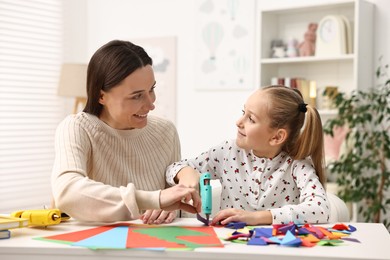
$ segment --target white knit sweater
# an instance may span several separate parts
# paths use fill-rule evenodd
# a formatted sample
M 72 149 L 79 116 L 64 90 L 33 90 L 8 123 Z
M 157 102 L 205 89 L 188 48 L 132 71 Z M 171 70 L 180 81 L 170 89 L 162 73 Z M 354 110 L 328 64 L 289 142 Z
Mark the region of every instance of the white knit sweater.
M 92 221 L 107 222 L 137 219 L 141 210 L 148 209 L 159 209 L 159 190 L 166 188 L 165 175 L 165 170 L 168 165 L 180 159 L 180 145 L 178 135 L 175 126 L 170 122 L 157 117 L 149 116 L 147 126 L 141 129 L 125 130 L 113 129 L 95 116 L 82 112 L 75 115 L 70 115 L 61 122 L 57 128 L 55 140 L 55 160 L 51 179 L 53 196 L 57 207 L 71 216 L 82 221 Z

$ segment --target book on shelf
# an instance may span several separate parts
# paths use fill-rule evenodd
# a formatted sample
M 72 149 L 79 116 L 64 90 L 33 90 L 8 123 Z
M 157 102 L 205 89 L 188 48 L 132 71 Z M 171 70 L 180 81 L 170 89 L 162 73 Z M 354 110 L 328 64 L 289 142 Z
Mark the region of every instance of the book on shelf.
M 291 88 L 295 88 L 299 90 L 301 93 L 305 102 L 313 107 L 317 106 L 316 102 L 317 94 L 317 90 L 316 81 L 310 80 L 308 80 L 304 78 L 277 77 L 273 77 L 271 80 L 271 85 L 283 85 Z
M 28 219 L 11 217 L 12 216 L 7 216 L 1 215 L 0 218 L 0 230 L 6 230 L 14 228 L 28 227 Z
M 274 77 L 272 78 L 271 79 L 271 85 L 283 85 L 287 87 L 294 88 L 298 88 L 297 83 L 298 80 L 302 80 L 301 78 L 297 78 L 283 77 Z

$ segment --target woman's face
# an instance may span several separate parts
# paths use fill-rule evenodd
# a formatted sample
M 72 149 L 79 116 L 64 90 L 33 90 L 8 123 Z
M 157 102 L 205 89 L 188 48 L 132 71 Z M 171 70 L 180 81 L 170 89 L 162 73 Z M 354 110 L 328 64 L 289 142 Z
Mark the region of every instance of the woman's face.
M 101 91 L 99 102 L 103 107 L 100 119 L 113 128 L 121 130 L 127 130 L 137 128 L 142 128 L 146 126 L 148 113 L 155 108 L 154 103 L 156 99 L 154 90 L 155 86 L 155 80 L 152 66 L 148 65 L 138 69 L 129 75 L 121 82 L 116 86 L 112 88 L 107 92 Z

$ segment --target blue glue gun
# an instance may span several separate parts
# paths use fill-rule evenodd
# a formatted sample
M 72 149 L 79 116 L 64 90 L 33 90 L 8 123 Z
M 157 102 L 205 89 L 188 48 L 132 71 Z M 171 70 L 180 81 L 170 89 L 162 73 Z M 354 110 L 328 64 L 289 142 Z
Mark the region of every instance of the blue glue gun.
M 200 192 L 202 203 L 202 210 L 206 216 L 207 220 L 207 224 L 208 224 L 210 215 L 211 215 L 212 211 L 212 191 L 211 182 L 210 184 L 211 176 L 209 172 L 202 174 L 200 177 Z

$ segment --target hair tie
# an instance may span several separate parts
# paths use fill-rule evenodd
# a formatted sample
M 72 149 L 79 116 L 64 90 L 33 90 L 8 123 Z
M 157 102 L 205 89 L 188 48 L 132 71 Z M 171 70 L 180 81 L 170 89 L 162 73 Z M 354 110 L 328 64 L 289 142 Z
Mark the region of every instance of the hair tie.
M 298 110 L 301 112 L 306 113 L 307 111 L 307 106 L 306 108 L 307 104 L 305 103 L 301 103 L 300 105 L 299 103 Z

